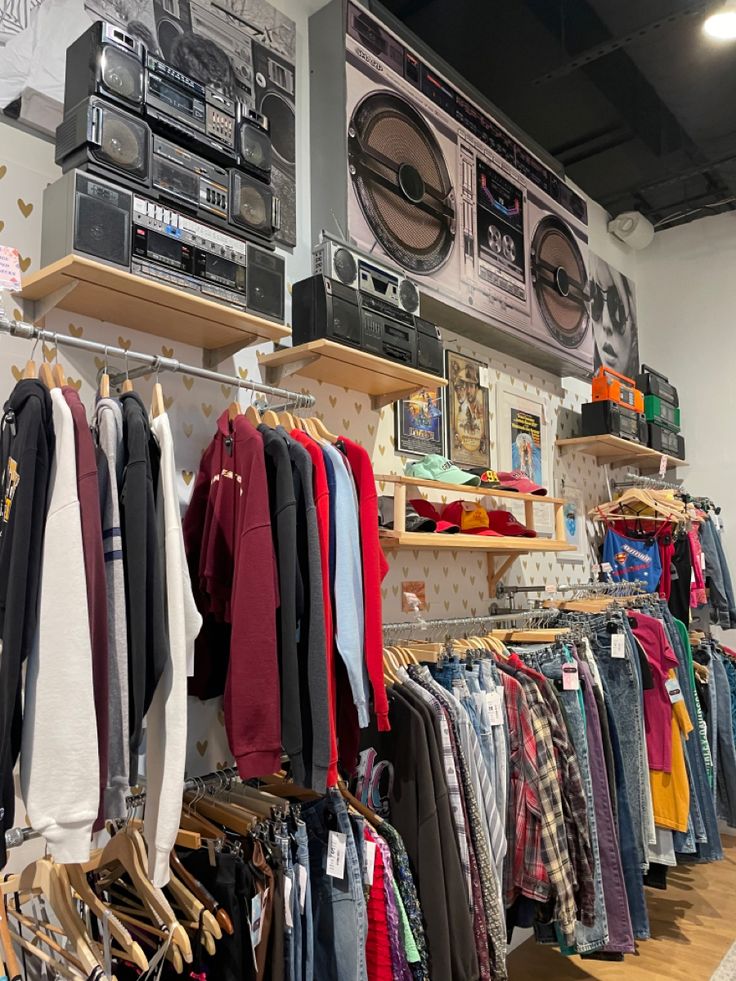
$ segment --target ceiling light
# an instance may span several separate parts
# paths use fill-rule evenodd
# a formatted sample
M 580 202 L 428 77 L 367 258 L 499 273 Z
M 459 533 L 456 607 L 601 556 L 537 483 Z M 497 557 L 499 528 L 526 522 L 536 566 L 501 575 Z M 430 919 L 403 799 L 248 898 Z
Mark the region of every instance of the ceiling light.
M 710 37 L 717 40 L 732 40 L 736 39 L 736 3 L 732 2 L 727 2 L 707 17 L 703 26 L 704 32 Z

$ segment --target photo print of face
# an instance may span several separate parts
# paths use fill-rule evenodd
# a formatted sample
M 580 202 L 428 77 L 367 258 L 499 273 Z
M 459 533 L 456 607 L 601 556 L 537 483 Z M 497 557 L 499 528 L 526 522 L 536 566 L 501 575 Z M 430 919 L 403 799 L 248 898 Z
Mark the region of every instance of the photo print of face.
M 586 299 L 591 319 L 595 345 L 594 358 L 594 369 L 604 366 L 628 377 L 635 377 L 639 369 L 639 350 L 634 285 L 632 281 L 598 256 L 589 253 L 589 278 L 586 293 Z

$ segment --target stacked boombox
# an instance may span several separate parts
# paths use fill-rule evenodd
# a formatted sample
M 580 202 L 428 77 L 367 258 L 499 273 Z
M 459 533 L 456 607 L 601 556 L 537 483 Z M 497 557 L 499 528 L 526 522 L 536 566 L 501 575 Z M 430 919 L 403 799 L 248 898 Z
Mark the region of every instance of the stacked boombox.
M 188 290 L 224 300 L 273 319 L 284 320 L 284 259 L 274 253 L 274 236 L 279 224 L 279 202 L 271 188 L 271 145 L 268 120 L 229 98 L 225 93 L 191 78 L 147 51 L 141 41 L 113 25 L 97 21 L 67 49 L 64 118 L 56 132 L 56 160 L 66 175 L 44 192 L 43 264 L 48 264 L 73 251 Z
M 582 405 L 582 434 L 586 436 L 610 434 L 644 445 L 677 459 L 685 459 L 684 438 L 679 434 L 680 414 L 678 393 L 665 376 L 642 364 L 641 372 L 634 380 L 603 366 L 599 369 L 593 379 L 592 388 L 593 401 Z

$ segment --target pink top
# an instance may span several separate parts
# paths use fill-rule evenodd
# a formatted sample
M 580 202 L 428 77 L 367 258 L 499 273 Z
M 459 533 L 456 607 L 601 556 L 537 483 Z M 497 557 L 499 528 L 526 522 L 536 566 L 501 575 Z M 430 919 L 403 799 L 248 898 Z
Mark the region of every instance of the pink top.
M 691 549 L 693 576 L 693 581 L 691 582 L 690 601 L 691 608 L 697 608 L 707 604 L 707 598 L 703 571 L 702 554 L 702 548 L 700 543 L 698 529 L 692 528 L 688 533 Z
M 633 633 L 643 648 L 651 668 L 654 684 L 652 688 L 644 690 L 644 708 L 646 740 L 650 770 L 670 773 L 672 769 L 672 707 L 666 687 L 669 671 L 678 667 L 677 658 L 669 643 L 662 622 L 637 611 L 634 617 L 630 615 Z

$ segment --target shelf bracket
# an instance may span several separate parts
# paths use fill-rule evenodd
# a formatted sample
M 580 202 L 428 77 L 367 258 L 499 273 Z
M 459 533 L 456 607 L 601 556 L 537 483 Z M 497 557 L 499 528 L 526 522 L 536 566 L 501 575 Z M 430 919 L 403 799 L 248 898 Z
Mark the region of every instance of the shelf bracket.
M 251 341 L 240 340 L 218 348 L 206 349 L 203 352 L 203 367 L 210 371 L 216 371 L 221 363 L 232 358 L 251 343 Z
M 408 398 L 417 391 L 417 386 L 396 392 L 376 395 L 371 395 L 371 407 L 375 412 L 401 399 Z
M 515 554 L 504 556 L 500 566 L 496 568 L 496 558 L 501 559 L 502 557 L 489 552 L 487 556 L 488 576 L 488 586 L 490 598 L 495 599 L 497 587 L 502 578 L 519 555 Z
M 24 319 L 36 326 L 69 295 L 76 289 L 81 280 L 74 278 L 70 278 L 63 286 L 38 300 L 32 301 L 20 298 Z
M 283 379 L 292 375 L 297 374 L 307 367 L 320 359 L 321 355 L 317 354 L 306 354 L 301 358 L 291 361 L 287 364 L 269 365 L 259 364 L 263 381 L 268 384 L 279 388 Z

